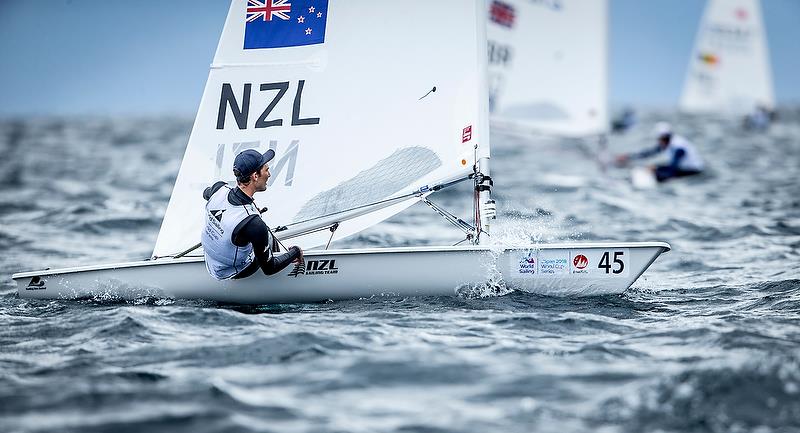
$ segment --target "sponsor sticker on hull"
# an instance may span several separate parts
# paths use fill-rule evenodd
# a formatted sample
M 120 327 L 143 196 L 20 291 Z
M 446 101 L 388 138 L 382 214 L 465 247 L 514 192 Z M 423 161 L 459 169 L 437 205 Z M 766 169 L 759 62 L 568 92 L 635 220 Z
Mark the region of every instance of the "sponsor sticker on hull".
M 518 278 L 579 277 L 604 278 L 623 277 L 629 276 L 630 260 L 630 253 L 628 248 L 620 248 L 618 249 L 598 249 L 552 250 L 546 249 L 538 251 L 534 250 L 524 250 L 510 256 L 511 278 Z
M 565 250 L 543 250 L 539 252 L 539 274 L 542 276 L 554 276 L 569 275 L 569 253 Z
M 629 264 L 630 256 L 629 249 L 625 248 L 619 249 L 597 249 L 575 250 L 570 250 L 570 259 L 571 273 L 575 276 L 606 277 L 628 276 L 629 272 Z
M 513 275 L 518 278 L 533 278 L 537 273 L 537 253 L 535 250 L 522 251 L 521 253 L 515 262 L 515 265 L 512 269 Z

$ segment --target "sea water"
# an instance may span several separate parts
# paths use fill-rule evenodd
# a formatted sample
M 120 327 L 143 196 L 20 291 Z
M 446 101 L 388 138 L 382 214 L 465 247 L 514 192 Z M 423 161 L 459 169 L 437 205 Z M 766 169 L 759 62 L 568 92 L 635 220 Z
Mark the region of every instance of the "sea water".
M 492 166 L 499 217 L 491 241 L 507 245 L 554 241 L 669 241 L 674 249 L 662 257 L 622 296 L 560 298 L 498 290 L 495 283 L 450 297 L 407 298 L 388 295 L 348 301 L 290 305 L 234 306 L 205 302 L 144 298 L 129 303 L 110 296 L 76 301 L 20 300 L 10 276 L 17 271 L 134 260 L 150 255 L 191 128 L 191 118 L 44 118 L 0 121 L 0 425 L 0 431 L 331 432 L 716 431 L 800 432 L 800 112 L 789 111 L 766 133 L 741 132 L 738 121 L 682 117 L 672 113 L 649 113 L 638 127 L 626 135 L 609 137 L 610 152 L 631 151 L 654 143 L 649 131 L 656 120 L 672 120 L 677 132 L 695 142 L 709 165 L 708 173 L 643 190 L 631 189 L 624 170 L 603 169 L 596 142 L 493 135 Z M 334 246 L 401 246 L 454 244 L 464 236 L 421 204 L 396 217 Z M 470 215 L 471 193 L 467 185 L 431 196 L 433 200 L 466 219 Z

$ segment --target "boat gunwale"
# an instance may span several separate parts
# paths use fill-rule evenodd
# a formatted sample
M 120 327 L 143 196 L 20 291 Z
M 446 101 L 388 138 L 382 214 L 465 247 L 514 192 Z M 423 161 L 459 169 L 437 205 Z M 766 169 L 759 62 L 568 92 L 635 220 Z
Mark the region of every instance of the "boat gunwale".
M 609 242 L 587 243 L 552 243 L 502 247 L 491 245 L 441 246 L 391 247 L 340 249 L 318 250 L 309 250 L 304 252 L 304 257 L 310 257 L 328 255 L 384 254 L 394 253 L 433 252 L 460 252 L 473 251 L 488 252 L 501 250 L 525 250 L 595 248 L 641 248 L 654 247 L 662 249 L 661 253 L 670 251 L 671 247 L 668 243 L 659 241 L 650 242 Z M 26 271 L 12 274 L 12 279 L 16 280 L 24 278 L 61 275 L 73 273 L 121 269 L 173 264 L 193 263 L 205 261 L 203 256 L 188 256 L 176 259 L 167 257 L 157 259 L 96 265 L 88 265 L 68 268 L 48 269 L 33 271 Z

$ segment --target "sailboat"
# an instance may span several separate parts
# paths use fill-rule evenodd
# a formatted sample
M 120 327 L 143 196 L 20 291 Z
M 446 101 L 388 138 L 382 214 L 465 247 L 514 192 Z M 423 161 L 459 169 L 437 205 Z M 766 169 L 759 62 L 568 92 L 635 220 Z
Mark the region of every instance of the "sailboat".
M 176 182 L 151 259 L 134 262 L 18 273 L 14 275 L 20 297 L 56 299 L 112 295 L 121 298 L 148 296 L 254 304 L 301 302 L 359 298 L 381 294 L 414 295 L 454 295 L 460 290 L 492 280 L 509 288 L 558 295 L 585 295 L 619 293 L 627 289 L 669 245 L 662 242 L 527 245 L 508 247 L 491 243 L 491 228 L 496 217 L 491 181 L 486 51 L 486 14 L 484 0 L 410 1 L 400 9 L 370 0 L 233 0 L 229 11 Z M 271 206 L 263 217 L 281 241 L 305 248 L 305 262 L 270 277 L 259 273 L 245 279 L 217 281 L 208 275 L 201 252 L 186 253 L 198 241 L 203 225 L 202 189 L 220 179 L 233 184 L 232 159 L 243 149 L 274 150 L 277 154 L 270 166 L 273 175 L 266 191 L 255 195 L 256 204 Z M 327 249 L 328 244 L 374 225 L 421 201 L 463 232 L 465 244 L 453 246 L 351 249 Z M 432 201 L 431 194 L 460 182 L 470 182 L 474 191 L 474 220 L 467 223 Z
M 488 40 L 490 115 L 491 130 L 499 135 L 551 145 L 555 139 L 577 147 L 585 155 L 595 160 L 604 173 L 609 161 L 606 136 L 610 125 L 608 105 L 608 0 L 555 0 L 534 2 L 525 0 L 488 0 L 487 36 Z M 537 175 L 537 181 L 560 187 L 572 187 L 586 185 L 587 177 L 551 172 Z
M 739 115 L 751 112 L 755 107 L 760 106 L 770 110 L 774 108 L 774 96 L 766 36 L 763 24 L 759 0 L 709 0 L 703 15 L 691 56 L 680 103 L 680 110 L 691 113 L 711 113 Z
M 494 129 L 509 133 L 533 133 L 566 137 L 584 137 L 605 134 L 609 126 L 608 100 L 608 0 L 556 0 L 538 1 L 516 0 L 488 0 L 488 40 L 491 125 Z

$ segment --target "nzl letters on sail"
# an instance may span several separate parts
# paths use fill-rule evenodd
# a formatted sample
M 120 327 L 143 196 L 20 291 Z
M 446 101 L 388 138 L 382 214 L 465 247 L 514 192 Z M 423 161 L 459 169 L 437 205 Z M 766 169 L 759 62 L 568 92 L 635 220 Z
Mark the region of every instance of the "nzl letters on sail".
M 236 97 L 233 87 L 230 83 L 222 83 L 216 129 L 221 130 L 225 128 L 226 114 L 226 108 L 229 108 L 240 130 L 247 129 L 251 103 L 252 83 L 245 83 L 242 87 L 242 99 L 240 104 Z M 277 91 L 253 125 L 253 128 L 265 128 L 283 125 L 284 118 L 268 119 L 270 114 L 290 88 L 290 82 L 263 83 L 259 85 L 259 92 L 268 92 Z M 310 117 L 304 118 L 300 117 L 302 95 L 306 80 L 298 80 L 292 107 L 291 126 L 315 125 L 320 123 L 320 117 Z

